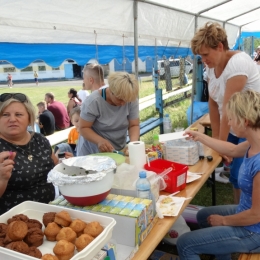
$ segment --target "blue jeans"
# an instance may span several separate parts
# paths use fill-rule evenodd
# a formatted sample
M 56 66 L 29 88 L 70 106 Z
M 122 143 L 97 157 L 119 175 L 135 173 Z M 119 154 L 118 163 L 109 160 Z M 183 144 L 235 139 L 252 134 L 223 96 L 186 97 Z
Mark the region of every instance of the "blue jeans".
M 207 224 L 207 217 L 213 214 L 223 215 L 222 216 L 235 214 L 236 205 L 225 205 L 223 206 L 214 206 L 201 209 L 197 214 L 197 220 L 201 229 L 185 233 L 178 238 L 177 243 L 177 247 L 180 259 L 181 260 L 200 260 L 199 254 L 206 254 L 215 255 L 216 259 L 221 260 L 231 260 L 231 253 L 260 253 L 260 234 L 251 232 L 242 227 L 234 226 L 216 226 L 212 227 Z
M 229 180 L 232 184 L 235 189 L 239 189 L 238 182 L 238 175 L 240 167 L 243 161 L 243 157 L 239 157 L 241 158 L 233 158 L 233 160 L 230 165 L 230 176 Z M 244 138 L 238 138 L 238 137 L 233 135 L 230 133 L 229 133 L 227 141 L 232 143 L 236 145 L 242 142 L 246 141 L 246 139 Z

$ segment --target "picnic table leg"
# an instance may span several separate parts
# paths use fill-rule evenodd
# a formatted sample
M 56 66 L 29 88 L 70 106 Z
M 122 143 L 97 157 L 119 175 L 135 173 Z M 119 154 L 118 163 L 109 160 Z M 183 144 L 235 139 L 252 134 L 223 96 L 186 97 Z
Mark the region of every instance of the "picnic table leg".
M 216 204 L 216 192 L 215 177 L 215 170 L 214 170 L 211 176 L 213 177 L 211 177 L 212 181 L 212 205 L 215 206 Z
M 211 175 L 211 176 L 207 181 L 207 185 L 211 187 L 212 191 L 212 206 L 215 206 L 216 204 L 216 193 L 215 178 L 215 170 L 214 170 Z

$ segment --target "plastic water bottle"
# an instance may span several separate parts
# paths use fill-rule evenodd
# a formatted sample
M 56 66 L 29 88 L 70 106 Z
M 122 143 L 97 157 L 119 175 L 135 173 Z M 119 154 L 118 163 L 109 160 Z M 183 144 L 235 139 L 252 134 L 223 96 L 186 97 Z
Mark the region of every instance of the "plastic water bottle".
M 146 172 L 144 171 L 140 171 L 139 174 L 139 178 L 136 183 L 137 196 L 140 198 L 145 199 L 151 199 L 151 186 L 150 182 L 147 178 Z
M 164 134 L 169 133 L 173 132 L 172 131 L 172 124 L 170 119 L 169 114 L 165 114 L 164 118 L 163 119 L 163 124 Z

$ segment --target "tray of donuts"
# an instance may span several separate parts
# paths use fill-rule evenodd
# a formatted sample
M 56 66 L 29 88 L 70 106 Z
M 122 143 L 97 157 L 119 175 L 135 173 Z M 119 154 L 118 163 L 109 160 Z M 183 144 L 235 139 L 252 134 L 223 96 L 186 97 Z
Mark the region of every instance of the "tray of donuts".
M 61 260 L 79 260 L 92 259 L 112 237 L 112 232 L 116 222 L 113 218 L 103 216 L 96 214 L 58 206 L 29 201 L 25 201 L 0 216 L 0 259 L 9 260 L 15 260 L 19 259 L 24 260 L 30 259 Z

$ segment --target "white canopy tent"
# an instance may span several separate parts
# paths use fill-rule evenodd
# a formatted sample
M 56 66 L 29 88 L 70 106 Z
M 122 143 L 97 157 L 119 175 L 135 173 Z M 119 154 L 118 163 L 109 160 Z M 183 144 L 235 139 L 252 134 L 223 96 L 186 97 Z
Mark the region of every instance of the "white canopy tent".
M 260 2 L 255 0 L 225 0 L 137 0 L 115 0 L 111 1 L 103 0 L 92 1 L 88 0 L 25 0 L 0 0 L 0 59 L 9 61 L 19 68 L 26 67 L 30 62 L 40 59 L 56 67 L 66 59 L 73 59 L 79 64 L 83 65 L 92 58 L 99 59 L 103 64 L 115 58 L 122 62 L 124 58 L 135 61 L 137 66 L 137 57 L 144 59 L 149 56 L 161 55 L 163 49 L 166 56 L 171 52 L 165 52 L 165 48 L 179 48 L 178 55 L 191 54 L 187 50 L 195 30 L 208 21 L 217 21 L 223 24 L 228 34 L 230 47 L 234 46 L 241 31 L 256 32 L 260 26 L 259 14 Z

